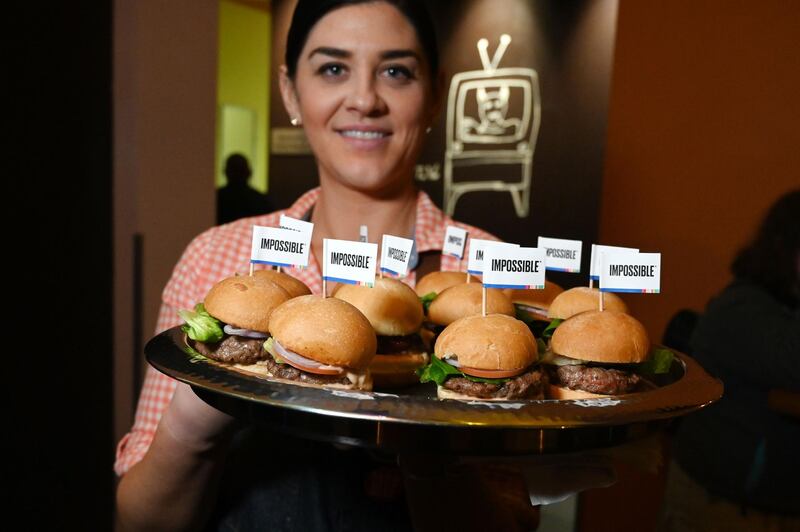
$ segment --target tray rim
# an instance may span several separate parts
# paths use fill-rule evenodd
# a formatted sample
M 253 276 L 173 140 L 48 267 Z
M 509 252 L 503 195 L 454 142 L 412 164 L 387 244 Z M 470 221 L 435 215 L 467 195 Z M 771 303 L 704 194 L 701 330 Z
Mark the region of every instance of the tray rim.
M 722 397 L 723 387 L 721 381 L 712 377 L 691 357 L 671 349 L 684 372 L 683 376 L 673 383 L 648 391 L 614 397 L 609 400 L 533 400 L 500 402 L 439 400 L 433 397 L 373 392 L 349 392 L 298 385 L 239 372 L 210 361 L 192 362 L 186 351 L 185 334 L 177 325 L 153 337 L 145 347 L 146 360 L 157 370 L 172 378 L 198 388 L 255 405 L 262 405 L 313 414 L 354 420 L 446 428 L 513 429 L 524 430 L 606 427 L 641 423 L 678 417 L 708 406 Z M 264 389 L 263 393 L 253 392 L 259 388 Z M 420 417 L 409 413 L 429 415 Z M 191 367 L 196 375 L 187 371 Z

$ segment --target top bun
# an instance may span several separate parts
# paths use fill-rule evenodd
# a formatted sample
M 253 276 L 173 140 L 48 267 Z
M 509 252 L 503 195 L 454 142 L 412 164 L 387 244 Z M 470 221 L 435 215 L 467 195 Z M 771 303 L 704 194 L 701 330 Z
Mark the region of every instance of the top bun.
M 638 363 L 647 360 L 650 348 L 650 341 L 644 326 L 636 319 L 625 313 L 612 310 L 593 310 L 576 315 L 566 320 L 557 327 L 551 339 L 551 349 L 559 355 L 581 360 L 606 363 Z
M 375 333 L 369 321 L 356 307 L 340 299 L 313 295 L 304 295 L 287 301 L 274 310 L 271 319 L 271 334 L 285 348 L 307 358 L 326 364 L 359 370 L 367 367 L 375 354 L 377 345 Z
M 391 278 L 376 278 L 373 289 L 365 286 L 344 284 L 335 292 L 335 297 L 351 303 L 363 313 L 371 323 L 377 334 L 388 336 L 400 336 L 412 334 L 419 331 L 424 317 L 422 305 L 417 295 L 411 287 L 401 281 Z
M 481 282 L 458 284 L 446 289 L 437 296 L 431 303 L 428 309 L 428 320 L 439 325 L 448 325 L 462 317 L 482 314 L 482 286 Z M 504 314 L 508 316 L 514 316 L 515 312 L 512 302 L 498 289 L 487 289 L 486 302 L 486 314 Z
M 307 295 L 311 294 L 311 291 L 307 285 L 301 281 L 285 273 L 270 269 L 266 269 L 262 270 L 255 270 L 254 276 L 264 278 L 277 284 L 286 290 L 291 298 L 297 297 L 303 295 Z
M 205 297 L 204 305 L 209 314 L 220 320 L 237 328 L 248 329 L 265 333 L 270 331 L 270 315 L 273 309 L 290 298 L 288 292 L 277 284 L 262 278 L 246 275 L 226 278 L 214 285 Z
M 550 304 L 548 311 L 548 318 L 567 319 L 579 313 L 591 310 L 599 310 L 599 304 L 600 292 L 597 288 L 581 287 L 576 287 L 565 291 L 557 295 Z M 604 292 L 603 297 L 604 309 L 628 313 L 628 308 L 622 299 L 618 296 L 609 292 Z
M 438 338 L 435 347 L 435 355 L 440 359 L 447 355 L 455 355 L 461 365 L 478 369 L 491 370 L 509 370 L 528 367 L 538 360 L 538 350 L 536 340 L 528 327 L 522 322 L 509 316 L 500 314 L 492 314 L 485 316 L 470 316 L 459 319 L 445 328 Z
M 465 284 L 468 274 L 464 272 L 446 271 L 434 271 L 424 276 L 416 282 L 415 291 L 420 296 L 424 296 L 432 292 L 438 294 L 452 286 L 460 284 Z M 471 280 L 479 283 L 480 279 L 474 276 L 470 275 Z
M 503 289 L 503 293 L 514 303 L 522 304 L 540 308 L 547 309 L 555 297 L 564 292 L 563 288 L 555 283 L 545 280 L 545 289 Z

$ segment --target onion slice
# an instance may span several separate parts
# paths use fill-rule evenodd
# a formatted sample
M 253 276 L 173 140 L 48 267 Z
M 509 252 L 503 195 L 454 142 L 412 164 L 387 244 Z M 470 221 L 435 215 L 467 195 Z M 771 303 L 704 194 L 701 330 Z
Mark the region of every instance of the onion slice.
M 525 304 L 517 303 L 515 305 L 522 310 L 532 314 L 535 314 L 547 318 L 548 316 L 548 309 L 546 308 L 537 307 Z
M 523 373 L 526 368 L 520 368 L 508 370 L 487 370 L 462 366 L 457 360 L 448 358 L 443 361 L 459 369 L 463 373 L 475 377 L 497 379 L 513 377 Z
M 297 369 L 311 373 L 326 375 L 341 375 L 345 373 L 345 369 L 341 367 L 321 364 L 322 363 L 304 357 L 285 348 L 273 337 L 273 346 L 278 355 L 286 362 Z
M 269 334 L 261 332 L 248 329 L 242 329 L 236 328 L 228 324 L 226 324 L 223 329 L 226 334 L 251 338 L 268 338 Z

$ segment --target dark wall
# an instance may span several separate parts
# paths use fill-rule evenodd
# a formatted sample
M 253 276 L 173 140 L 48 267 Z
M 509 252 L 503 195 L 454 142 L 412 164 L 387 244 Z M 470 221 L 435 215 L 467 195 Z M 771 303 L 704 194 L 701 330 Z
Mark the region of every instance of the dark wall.
M 502 33 L 510 34 L 512 40 L 499 66 L 535 68 L 539 76 L 542 104 L 541 126 L 533 160 L 530 212 L 524 219 L 517 216 L 509 192 L 475 192 L 462 195 L 455 212 L 455 218 L 481 227 L 505 239 L 529 246 L 535 245 L 538 235 L 584 240 L 587 249 L 581 275 L 554 274 L 551 279 L 566 285 L 584 283 L 588 277 L 588 244 L 596 241 L 598 224 L 610 74 L 613 50 L 616 1 L 610 0 L 564 2 L 556 0 L 472 0 L 430 2 L 429 7 L 437 25 L 442 62 L 448 84 L 454 73 L 483 69 L 476 43 L 481 37 L 489 40 L 488 55 L 492 56 Z M 317 184 L 315 164 L 310 156 L 289 156 L 270 154 L 270 194 L 279 206 L 289 205 L 299 194 Z M 284 42 L 294 1 L 274 1 L 273 64 L 283 64 Z M 419 163 L 442 167 L 445 148 L 446 112 L 445 108 L 430 134 Z M 519 167 L 484 166 L 461 175 L 476 179 L 497 178 L 509 179 L 519 172 Z M 271 127 L 290 127 L 277 87 L 277 79 L 273 79 L 271 99 Z M 436 203 L 442 206 L 443 184 L 441 177 L 437 180 L 418 181 L 419 187 L 429 193 Z
M 5 501 L 6 521 L 31 530 L 111 530 L 113 491 L 111 409 L 111 100 L 111 1 L 106 0 L 90 4 L 24 3 L 25 12 L 5 15 L 18 31 L 8 49 L 7 81 L 13 88 L 7 103 L 5 123 L 12 135 L 5 143 L 12 157 L 4 159 L 4 175 L 14 195 L 5 197 L 6 233 L 13 241 L 3 246 L 7 270 L 3 292 L 5 310 L 14 309 L 7 331 L 4 358 L 4 394 L 9 394 L 4 411 L 12 416 L 4 420 L 4 439 L 13 449 L 4 453 L 5 484 L 10 495 Z

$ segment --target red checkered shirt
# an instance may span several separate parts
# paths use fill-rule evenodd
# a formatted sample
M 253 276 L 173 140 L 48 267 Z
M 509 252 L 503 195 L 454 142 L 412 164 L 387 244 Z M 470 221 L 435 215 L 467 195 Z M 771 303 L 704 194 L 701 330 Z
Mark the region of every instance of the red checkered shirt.
M 194 308 L 216 282 L 237 272 L 246 272 L 249 268 L 251 248 L 252 226 L 278 226 L 280 214 L 302 219 L 316 202 L 320 189 L 316 188 L 302 195 L 289 209 L 239 220 L 209 229 L 194 239 L 185 250 L 162 294 L 162 303 L 156 327 L 156 333 L 181 324 L 177 310 Z M 122 438 L 117 447 L 115 470 L 118 475 L 123 475 L 145 455 L 152 441 L 162 414 L 170 402 L 177 382 L 149 367 L 141 392 L 132 429 Z M 437 208 L 428 195 L 420 191 L 417 198 L 415 234 L 417 251 L 441 250 L 446 226 L 453 225 L 466 229 L 472 238 L 498 240 L 493 235 L 471 226 L 454 221 Z M 284 270 L 302 281 L 316 294 L 321 293 L 322 284 L 319 266 L 312 254 L 308 268 L 302 270 L 290 269 Z M 466 259 L 461 263 L 456 257 L 441 255 L 441 270 L 466 271 Z M 412 271 L 406 281 L 414 287 L 416 277 Z M 468 243 L 464 257 L 468 257 Z

